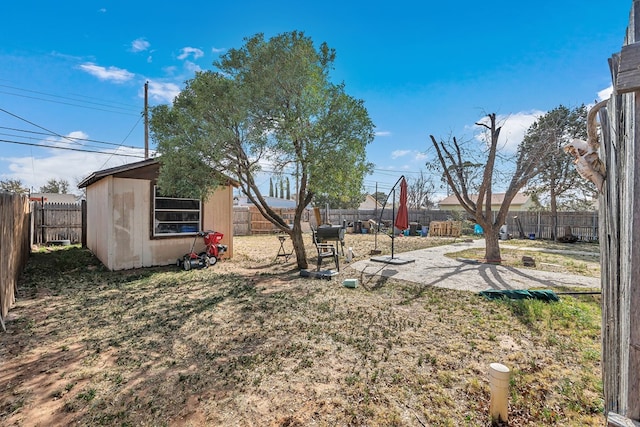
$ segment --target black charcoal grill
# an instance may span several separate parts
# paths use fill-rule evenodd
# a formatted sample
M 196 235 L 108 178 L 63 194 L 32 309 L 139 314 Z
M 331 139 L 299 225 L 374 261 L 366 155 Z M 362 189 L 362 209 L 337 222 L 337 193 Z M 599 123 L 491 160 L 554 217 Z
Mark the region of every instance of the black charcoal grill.
M 325 243 L 331 241 L 340 242 L 342 255 L 344 255 L 344 242 L 345 228 L 342 226 L 326 225 L 322 225 L 317 228 L 316 233 L 317 239 L 319 243 Z

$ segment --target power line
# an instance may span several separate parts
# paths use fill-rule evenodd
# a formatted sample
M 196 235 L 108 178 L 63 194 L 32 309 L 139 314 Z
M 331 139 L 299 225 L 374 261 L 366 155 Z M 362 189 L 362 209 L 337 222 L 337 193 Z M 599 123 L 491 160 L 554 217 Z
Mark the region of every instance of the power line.
M 120 143 L 116 143 L 77 137 L 67 136 L 66 138 L 78 141 L 87 142 L 93 142 L 102 144 L 128 148 L 136 149 L 141 147 L 129 146 L 125 146 Z M 38 132 L 2 126 L 0 126 L 0 129 L 12 130 L 13 131 L 26 133 L 38 135 L 51 136 L 58 136 L 52 133 Z M 0 133 L 0 135 L 11 136 L 28 139 L 41 139 L 39 138 L 28 137 L 24 136 L 11 134 L 6 134 Z M 131 132 L 129 132 L 128 137 Z
M 123 144 L 128 138 L 136 127 L 140 122 L 141 121 L 143 116 L 141 115 L 136 122 L 129 132 L 122 141 L 121 144 Z M 100 169 L 103 169 L 106 164 L 111 158 L 110 156 L 105 162 L 104 162 Z M 145 155 L 147 154 L 146 152 L 144 156 L 141 156 L 146 159 L 149 156 Z
M 8 140 L 0 139 L 0 143 L 1 142 L 16 144 L 20 145 L 33 146 L 43 148 L 57 149 L 71 151 L 84 152 L 98 154 L 108 155 L 112 156 L 114 155 L 118 156 L 140 158 L 144 158 L 144 156 L 140 155 L 113 153 L 103 152 L 99 151 L 87 150 L 79 148 L 65 147 L 55 146 L 42 144 L 38 144 L 25 142 Z
M 23 139 L 43 141 L 42 138 L 34 137 L 30 137 L 18 135 L 13 134 L 3 133 L 0 132 L 0 135 L 10 137 L 15 137 Z M 87 148 L 103 149 L 104 147 L 86 144 L 81 144 L 82 147 Z M 126 146 L 120 146 L 117 144 L 112 144 L 120 148 L 120 147 L 134 149 L 139 149 L 138 147 Z M 62 141 L 60 142 L 62 143 L 66 143 L 68 142 Z M 46 142 L 55 142 L 50 140 Z
M 76 98 L 53 94 L 40 91 L 25 89 L 13 86 L 0 84 L 1 87 L 19 91 L 41 95 L 48 97 L 84 103 L 92 105 L 104 107 L 112 109 L 117 109 L 126 111 L 139 113 L 140 111 L 138 107 L 131 104 L 127 104 L 116 101 L 109 101 L 98 98 L 90 97 L 76 94 L 77 98 Z M 50 102 L 58 103 L 86 108 L 93 108 L 89 107 L 65 102 L 30 96 L 15 93 L 11 92 L 1 91 L 0 92 L 5 94 Z M 93 99 L 100 101 L 101 102 L 87 101 L 80 98 Z M 106 110 L 94 108 L 98 110 L 119 113 L 116 111 Z
M 26 119 L 8 111 L 0 107 L 0 111 L 4 112 L 7 114 L 32 125 L 33 126 L 51 133 L 52 134 L 61 138 L 66 139 L 70 141 L 80 145 L 78 142 L 74 141 L 67 137 L 59 134 L 43 127 L 32 122 Z

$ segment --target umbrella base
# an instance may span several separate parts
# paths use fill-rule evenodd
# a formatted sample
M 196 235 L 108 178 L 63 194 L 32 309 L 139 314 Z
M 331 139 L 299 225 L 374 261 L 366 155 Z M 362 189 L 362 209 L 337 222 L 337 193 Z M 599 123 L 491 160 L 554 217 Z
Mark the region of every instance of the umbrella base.
M 382 256 L 378 257 L 374 257 L 370 258 L 371 261 L 384 263 L 396 265 L 402 265 L 415 262 L 415 259 L 407 258 L 394 257 L 388 256 Z

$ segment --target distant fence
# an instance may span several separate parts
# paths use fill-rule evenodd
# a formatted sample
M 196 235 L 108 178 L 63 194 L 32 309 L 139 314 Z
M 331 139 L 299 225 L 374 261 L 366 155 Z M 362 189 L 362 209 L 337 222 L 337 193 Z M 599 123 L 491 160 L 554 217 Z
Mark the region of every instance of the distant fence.
M 30 213 L 28 197 L 21 195 L 9 193 L 0 193 L 0 322 L 2 329 L 6 331 L 4 322 L 9 310 L 14 303 L 17 290 L 17 280 L 27 261 L 30 253 L 29 234 Z
M 249 207 L 245 206 L 234 206 L 233 211 L 233 218 L 234 234 L 239 236 L 257 234 L 267 234 L 274 233 L 279 231 L 278 227 L 262 216 L 259 210 L 253 206 Z M 273 210 L 284 219 L 287 223 L 292 224 L 295 216 L 295 209 L 274 208 Z M 310 215 L 308 211 L 304 211 L 302 221 L 308 223 Z
M 518 238 L 521 230 L 526 238 L 531 236 L 537 239 L 553 239 L 554 235 L 561 237 L 565 236 L 565 231 L 570 226 L 571 235 L 577 237 L 579 241 L 584 241 L 589 242 L 598 240 L 599 226 L 598 211 L 588 212 L 557 212 L 557 230 L 553 230 L 553 217 L 550 212 L 536 212 L 525 211 L 521 212 L 509 212 L 506 222 L 508 233 Z M 519 229 L 521 224 L 522 230 Z
M 598 212 L 557 212 L 557 232 L 553 230 L 553 218 L 550 212 L 513 211 L 508 214 L 506 222 L 508 233 L 517 238 L 520 234 L 520 224 L 526 238 L 533 237 L 537 239 L 552 239 L 554 234 L 560 237 L 564 236 L 566 227 L 570 227 L 572 234 L 582 241 L 598 241 Z M 322 222 L 336 225 L 345 223 L 349 226 L 359 221 L 366 222 L 370 220 L 377 222 L 381 221 L 390 224 L 393 220 L 393 208 L 374 210 L 338 209 L 321 210 Z M 276 227 L 263 217 L 255 207 L 234 207 L 234 235 L 245 235 L 271 233 L 277 231 Z M 462 220 L 468 217 L 467 212 L 438 210 L 423 210 L 409 209 L 409 223 L 418 224 L 423 227 L 428 227 L 432 221 Z M 317 227 L 315 217 L 307 209 L 303 220 L 313 227 Z M 293 221 L 294 210 L 276 209 L 288 221 Z M 473 227 L 463 229 L 464 234 L 473 232 Z
M 41 245 L 53 242 L 66 241 L 73 244 L 82 242 L 83 234 L 83 204 L 79 203 L 57 203 L 49 202 L 41 203 L 34 200 L 32 210 L 32 244 Z
M 345 221 L 348 224 L 360 221 L 367 221 L 372 220 L 376 222 L 392 222 L 394 212 L 392 207 L 386 207 L 383 211 L 382 209 L 372 210 L 344 209 L 330 209 L 328 213 L 321 209 L 323 221 L 333 224 L 340 224 Z M 444 221 L 452 219 L 452 212 L 448 211 L 434 210 L 425 210 L 409 209 L 408 214 L 409 222 L 417 223 L 426 226 L 432 221 Z M 315 218 L 312 218 L 313 226 L 315 226 Z M 460 216 L 459 212 L 456 216 Z
M 554 232 L 552 224 L 553 217 L 550 212 L 512 211 L 508 214 L 506 222 L 508 233 L 518 238 L 519 234 L 518 218 L 526 238 L 532 235 L 539 239 L 553 239 Z M 561 237 L 565 234 L 566 227 L 571 227 L 572 235 L 577 236 L 580 241 L 598 241 L 598 214 L 596 210 L 592 212 L 557 212 L 557 230 L 555 234 Z M 328 217 L 330 223 L 339 224 L 345 220 L 348 224 L 357 221 L 380 220 L 389 222 L 393 220 L 393 214 L 392 209 L 386 208 L 383 213 L 379 210 L 330 210 Z M 428 227 L 432 221 L 442 221 L 468 219 L 467 213 L 459 211 L 433 210 L 413 210 L 409 209 L 409 222 Z M 465 228 L 463 232 L 471 232 L 473 228 Z

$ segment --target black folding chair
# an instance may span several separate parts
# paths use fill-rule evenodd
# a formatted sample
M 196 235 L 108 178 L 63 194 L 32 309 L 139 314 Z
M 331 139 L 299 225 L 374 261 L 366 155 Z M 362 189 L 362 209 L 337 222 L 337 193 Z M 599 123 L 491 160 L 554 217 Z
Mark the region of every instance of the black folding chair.
M 318 255 L 317 258 L 317 271 L 320 271 L 321 266 L 323 259 L 328 258 L 333 258 L 337 271 L 339 271 L 339 261 L 337 249 L 333 244 L 328 243 L 319 241 L 318 236 L 316 231 L 313 227 L 312 230 L 313 242 L 317 250 Z

